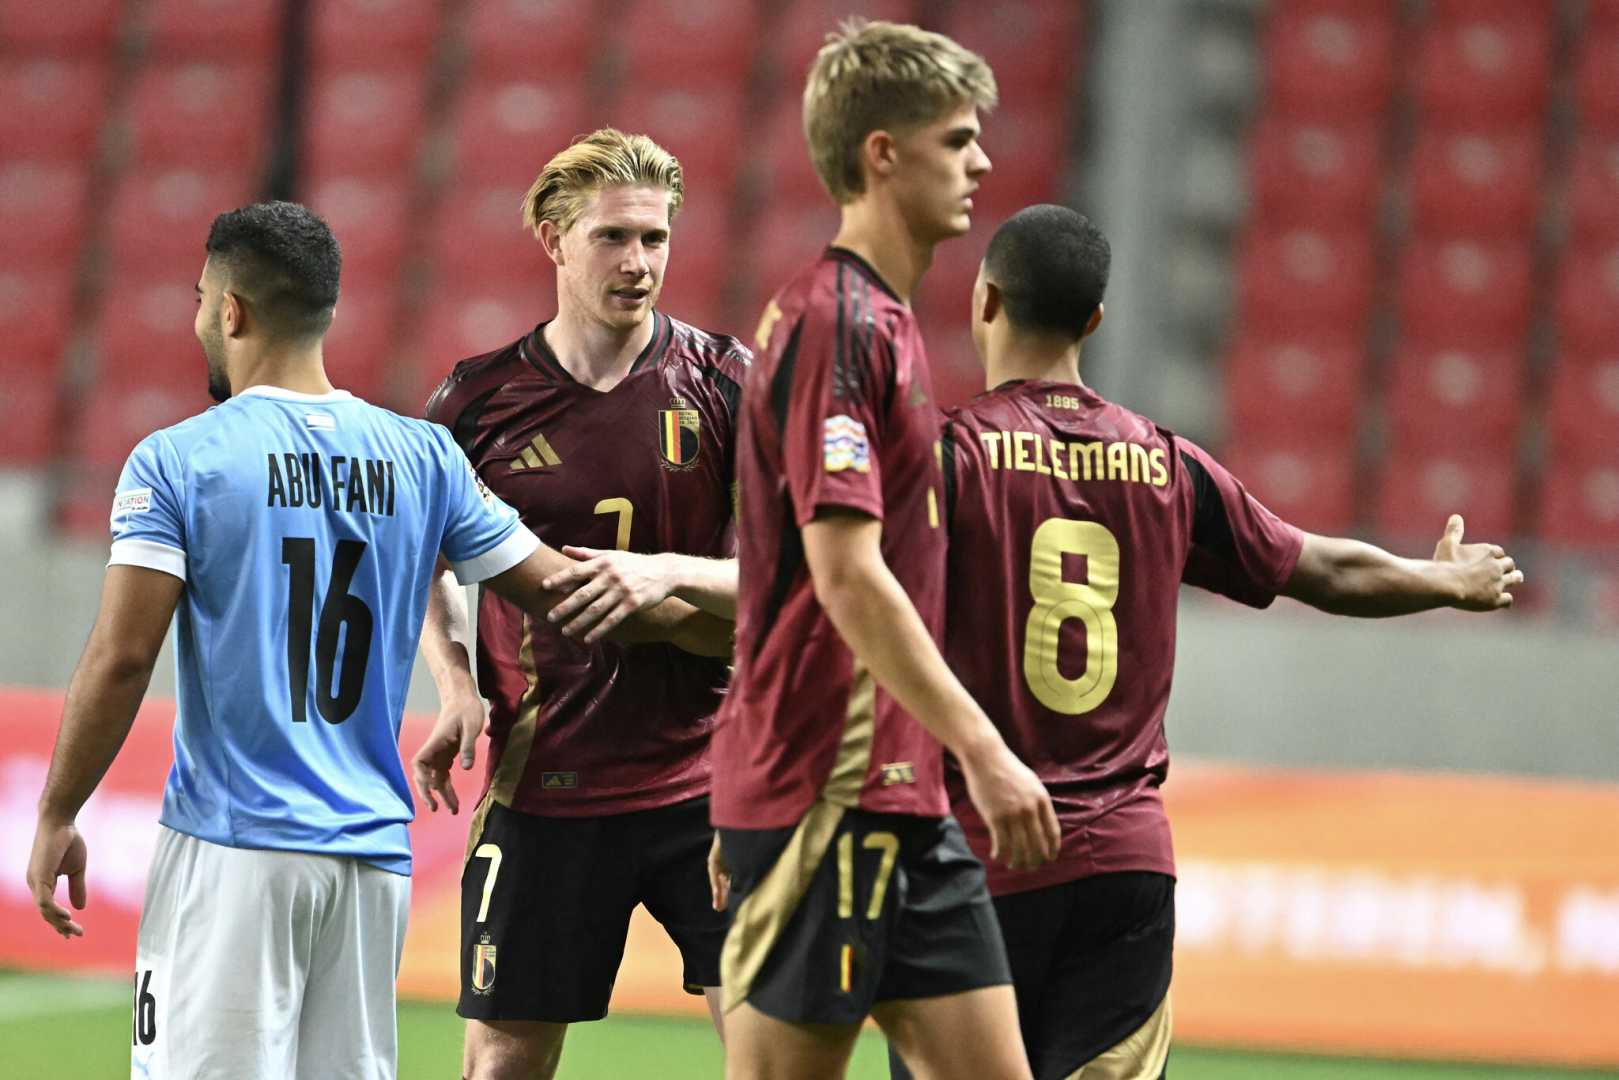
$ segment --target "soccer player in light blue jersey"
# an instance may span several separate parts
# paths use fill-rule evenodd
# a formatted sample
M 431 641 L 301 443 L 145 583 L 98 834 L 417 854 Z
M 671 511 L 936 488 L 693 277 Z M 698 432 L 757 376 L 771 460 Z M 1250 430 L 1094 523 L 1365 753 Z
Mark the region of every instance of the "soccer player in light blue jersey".
M 268 202 L 220 215 L 209 234 L 195 322 L 217 408 L 147 437 L 128 458 L 113 504 L 111 554 L 98 618 L 68 692 L 58 741 L 42 798 L 27 879 L 44 919 L 68 938 L 84 930 L 54 896 L 57 877 L 68 876 L 71 904 L 85 907 L 86 846 L 73 821 L 123 744 L 175 612 L 178 705 L 174 749 L 137 944 L 133 1077 L 387 1078 L 397 1071 L 394 987 L 409 901 L 411 798 L 396 740 L 431 579 L 442 557 L 463 583 L 479 582 L 539 616 L 563 598 L 540 585 L 570 561 L 538 541 L 478 480 L 447 429 L 379 409 L 330 385 L 320 347 L 338 300 L 340 248 L 324 222 L 296 204 Z M 695 652 L 726 653 L 731 624 L 672 600 L 608 629 L 624 641 L 665 640 Z

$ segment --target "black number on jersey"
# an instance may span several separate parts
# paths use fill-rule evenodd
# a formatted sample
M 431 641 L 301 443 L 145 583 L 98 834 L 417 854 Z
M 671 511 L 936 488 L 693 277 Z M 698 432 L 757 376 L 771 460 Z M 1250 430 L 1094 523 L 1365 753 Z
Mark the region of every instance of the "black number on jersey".
M 322 608 L 314 642 L 317 709 L 324 720 L 333 724 L 343 723 L 355 710 L 362 694 L 374 626 L 374 616 L 363 600 L 348 591 L 367 544 L 358 540 L 342 540 L 337 543 L 326 601 Z M 311 538 L 288 538 L 283 538 L 283 563 L 289 566 L 288 623 L 287 654 L 290 697 L 294 722 L 306 722 L 315 584 L 315 541 Z M 343 652 L 340 671 L 334 672 L 338 665 L 337 650 L 341 639 Z M 338 675 L 338 686 L 333 693 L 334 673 Z
M 137 1045 L 151 1045 L 156 1039 L 156 1005 L 155 996 L 149 991 L 153 970 L 135 971 L 132 1035 L 132 1044 Z

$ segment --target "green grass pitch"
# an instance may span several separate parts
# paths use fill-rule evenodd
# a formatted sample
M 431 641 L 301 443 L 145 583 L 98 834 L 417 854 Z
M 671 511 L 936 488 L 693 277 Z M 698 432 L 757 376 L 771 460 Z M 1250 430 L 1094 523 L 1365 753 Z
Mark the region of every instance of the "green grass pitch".
M 121 980 L 73 978 L 28 974 L 0 974 L 0 1072 L 10 1080 L 121 1080 L 129 1075 L 130 1016 L 127 985 Z M 711 1029 L 701 1022 L 617 1014 L 602 1023 L 578 1025 L 570 1031 L 559 1076 L 568 1080 L 693 1080 L 721 1077 L 723 1057 Z M 1178 1047 L 1172 1053 L 1169 1074 L 1174 1080 L 1563 1080 L 1619 1074 L 1459 1065 L 1278 1056 Z M 459 1075 L 461 1024 L 448 1003 L 405 1001 L 400 1006 L 400 1080 L 445 1080 Z M 850 1080 L 887 1080 L 883 1040 L 870 1034 L 862 1038 L 849 1073 Z

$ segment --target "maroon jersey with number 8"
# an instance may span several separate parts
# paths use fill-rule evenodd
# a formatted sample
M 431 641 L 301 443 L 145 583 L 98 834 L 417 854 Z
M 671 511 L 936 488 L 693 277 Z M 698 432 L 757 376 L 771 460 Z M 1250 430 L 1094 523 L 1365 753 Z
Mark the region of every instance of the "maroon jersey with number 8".
M 1174 874 L 1170 833 L 1159 790 L 1169 767 L 1163 724 L 1173 673 L 1178 589 L 1183 580 L 1260 608 L 1266 606 L 1291 575 L 1302 546 L 1302 534 L 1270 513 L 1202 449 L 1084 387 L 1052 382 L 1011 382 L 980 396 L 948 416 L 942 442 L 949 526 L 947 660 L 1017 753 L 1042 779 L 1052 796 L 1064 835 L 1059 859 L 1036 872 L 1016 873 L 988 862 L 988 830 L 968 799 L 959 771 L 947 774 L 953 809 L 989 872 L 992 892 L 1005 894 L 1101 873 L 1142 870 Z
M 944 537 L 939 517 L 938 419 L 920 334 L 910 311 L 863 260 L 848 251 L 832 249 L 779 292 L 761 324 L 761 354 L 747 376 L 738 446 L 740 573 L 736 669 L 714 740 L 713 821 L 729 829 L 794 826 L 816 800 L 881 812 L 942 816 L 946 813 L 940 745 L 864 671 L 819 604 L 805 562 L 800 530 L 825 511 L 853 511 L 882 521 L 881 554 L 936 640 L 942 630 Z
M 654 335 L 625 378 L 608 392 L 577 383 L 550 352 L 540 328 L 507 347 L 460 363 L 428 403 L 427 418 L 448 426 L 486 484 L 517 510 L 526 525 L 548 544 L 720 557 L 733 554 L 734 415 L 750 354 L 732 338 L 710 334 L 655 312 Z M 729 672 L 724 660 L 696 657 L 668 645 L 581 644 L 485 590 L 480 601 L 477 645 L 480 689 L 491 705 L 488 785 L 496 801 L 523 812 L 559 816 L 595 816 L 664 806 L 707 793 L 709 780 L 708 741 Z

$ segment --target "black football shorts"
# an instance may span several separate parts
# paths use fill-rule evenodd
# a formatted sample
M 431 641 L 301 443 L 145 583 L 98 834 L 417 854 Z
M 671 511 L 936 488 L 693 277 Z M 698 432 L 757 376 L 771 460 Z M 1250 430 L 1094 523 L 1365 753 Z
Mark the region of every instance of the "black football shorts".
M 682 954 L 685 990 L 695 994 L 719 983 L 719 960 L 726 929 L 726 915 L 712 910 L 706 866 L 712 838 L 707 797 L 660 808 L 592 818 L 542 817 L 491 803 L 462 875 L 459 1015 L 471 1019 L 571 1022 L 601 1019 L 606 1015 L 634 907 L 641 902 L 664 926 Z
M 732 878 L 730 905 L 732 925 L 723 960 L 727 1008 L 745 1000 L 768 1015 L 788 1022 L 848 1025 L 861 1022 L 877 1002 L 940 996 L 1009 983 L 1010 973 L 981 864 L 970 852 L 955 819 L 875 813 L 817 803 L 796 829 L 720 829 L 722 851 Z
M 1167 1024 L 1167 1016 L 1156 1018 L 1171 982 L 1174 929 L 1174 878 L 1155 872 L 1119 872 L 1093 876 L 996 898 L 994 902 L 1008 951 L 1024 1040 L 1036 1080 L 1062 1080 L 1105 1053 L 1136 1053 L 1131 1047 L 1119 1047 L 1150 1022 Z M 908 1080 L 909 1074 L 894 1054 L 889 1055 L 893 1080 Z

